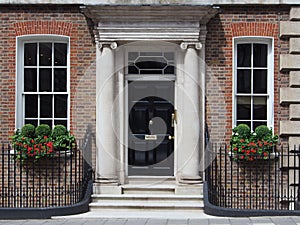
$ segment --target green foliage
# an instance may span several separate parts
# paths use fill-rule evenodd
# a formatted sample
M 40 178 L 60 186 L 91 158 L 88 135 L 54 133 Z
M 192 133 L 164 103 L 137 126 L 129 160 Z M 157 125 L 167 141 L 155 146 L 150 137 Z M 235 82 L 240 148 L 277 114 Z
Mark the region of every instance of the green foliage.
M 60 136 L 69 134 L 68 133 L 68 132 L 65 126 L 63 125 L 56 125 L 53 129 L 51 135 L 54 139 L 58 138 Z
M 246 124 L 239 124 L 238 126 L 233 129 L 234 134 L 235 133 L 239 133 L 237 134 L 241 137 L 246 137 L 250 135 L 251 131 L 248 125 Z
M 272 135 L 272 130 L 271 130 L 265 125 L 261 125 L 257 127 L 256 126 L 255 132 L 258 138 L 263 138 L 269 136 L 267 135 Z
M 30 158 L 36 159 L 48 157 L 53 157 L 57 151 L 70 151 L 76 147 L 75 138 L 64 126 L 60 125 L 54 131 L 47 125 L 43 124 L 37 127 L 34 133 L 34 126 L 28 124 L 23 126 L 21 130 L 17 130 L 11 138 L 13 147 L 16 153 L 16 159 L 24 160 Z M 56 134 L 53 136 L 49 134 Z
M 50 136 L 51 132 L 51 129 L 49 125 L 46 124 L 42 124 L 38 126 L 38 128 L 37 126 L 35 131 L 36 135 L 37 136 L 38 136 L 42 137 L 47 136 L 47 137 Z
M 35 126 L 31 124 L 27 124 L 23 126 L 21 130 L 21 134 L 24 136 L 30 137 L 34 137 L 35 135 Z
M 248 126 L 244 124 L 240 124 L 239 126 L 234 128 L 232 136 L 230 142 L 231 146 L 231 150 L 234 155 L 234 160 L 245 160 L 252 161 L 256 159 L 268 159 L 269 153 L 274 151 L 274 147 L 278 142 L 278 136 L 273 134 L 272 130 L 265 126 L 261 126 L 257 127 L 255 131 L 258 131 L 258 134 L 255 132 L 248 131 Z M 242 129 L 238 128 L 242 126 Z

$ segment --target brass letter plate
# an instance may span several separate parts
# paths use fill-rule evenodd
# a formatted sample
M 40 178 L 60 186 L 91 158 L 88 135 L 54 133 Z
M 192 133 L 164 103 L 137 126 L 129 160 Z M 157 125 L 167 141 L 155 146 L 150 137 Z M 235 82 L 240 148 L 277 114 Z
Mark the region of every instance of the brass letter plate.
M 157 135 L 145 135 L 145 140 L 157 140 Z

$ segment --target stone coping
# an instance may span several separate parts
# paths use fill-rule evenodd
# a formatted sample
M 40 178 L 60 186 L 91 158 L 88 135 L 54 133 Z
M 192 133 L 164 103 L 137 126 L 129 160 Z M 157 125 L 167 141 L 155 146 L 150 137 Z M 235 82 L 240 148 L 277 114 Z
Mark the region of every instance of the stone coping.
M 74 4 L 97 5 L 226 5 L 257 4 L 262 4 L 266 5 L 271 4 L 287 4 L 300 5 L 299 0 L 183 0 L 126 0 L 1 0 L 0 4 Z

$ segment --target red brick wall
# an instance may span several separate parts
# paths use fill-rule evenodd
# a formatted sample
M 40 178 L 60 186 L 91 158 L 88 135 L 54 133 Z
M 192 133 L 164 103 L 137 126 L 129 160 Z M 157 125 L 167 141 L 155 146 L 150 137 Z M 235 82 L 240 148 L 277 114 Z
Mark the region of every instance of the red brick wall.
M 208 31 L 206 45 L 206 53 L 207 73 L 206 78 L 207 82 L 206 87 L 206 95 L 207 99 L 206 108 L 206 118 L 209 129 L 211 140 L 215 142 L 224 142 L 229 143 L 232 127 L 232 101 L 233 93 L 232 84 L 233 86 L 232 50 L 233 38 L 241 36 L 266 36 L 274 38 L 274 126 L 274 130 L 278 135 L 279 127 L 279 121 L 288 119 L 288 108 L 279 105 L 279 88 L 288 86 L 288 74 L 280 73 L 278 68 L 279 62 L 279 54 L 286 53 L 288 44 L 286 40 L 279 40 L 279 21 L 283 21 L 288 20 L 289 11 L 289 7 L 275 6 L 237 6 L 233 7 L 221 7 L 221 12 L 207 24 Z
M 82 138 L 84 134 L 88 124 L 95 124 L 95 104 L 96 100 L 95 71 L 95 45 L 89 29 L 90 25 L 87 19 L 79 11 L 79 7 L 70 5 L 66 6 L 34 5 L 36 6 L 1 6 L 0 11 L 0 53 L 1 51 L 0 65 L 0 142 L 7 142 L 9 137 L 15 129 L 15 103 L 16 51 L 16 37 L 21 35 L 36 34 L 50 34 L 65 35 L 70 37 L 70 63 L 71 113 L 71 129 L 78 139 Z

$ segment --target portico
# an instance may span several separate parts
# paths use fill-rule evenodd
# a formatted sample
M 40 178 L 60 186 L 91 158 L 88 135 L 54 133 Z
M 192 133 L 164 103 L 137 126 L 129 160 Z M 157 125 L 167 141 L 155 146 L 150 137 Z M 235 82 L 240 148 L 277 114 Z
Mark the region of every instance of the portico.
M 94 30 L 97 49 L 96 80 L 97 95 L 96 116 L 96 177 L 97 190 L 102 193 L 122 193 L 121 187 L 129 183 L 131 178 L 144 180 L 148 178 L 162 180 L 162 178 L 170 180 L 179 187 L 183 185 L 196 186 L 202 182 L 204 148 L 205 116 L 205 54 L 206 24 L 218 11 L 209 6 L 159 6 L 155 7 L 141 6 L 86 6 L 82 11 L 97 24 Z

